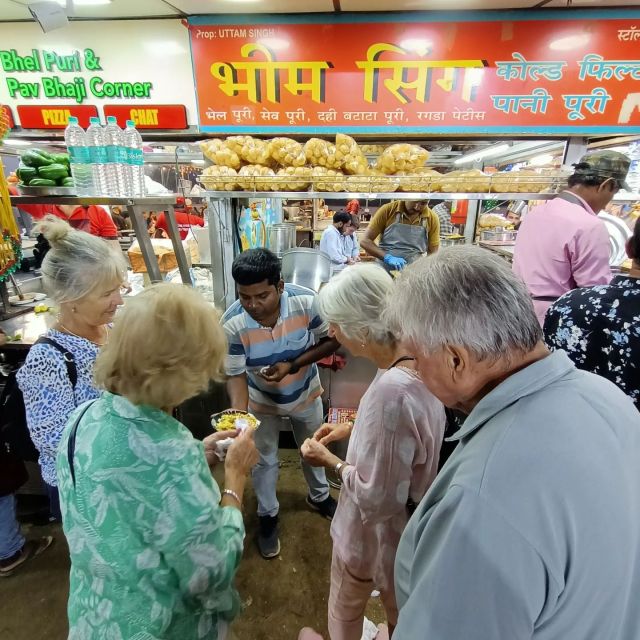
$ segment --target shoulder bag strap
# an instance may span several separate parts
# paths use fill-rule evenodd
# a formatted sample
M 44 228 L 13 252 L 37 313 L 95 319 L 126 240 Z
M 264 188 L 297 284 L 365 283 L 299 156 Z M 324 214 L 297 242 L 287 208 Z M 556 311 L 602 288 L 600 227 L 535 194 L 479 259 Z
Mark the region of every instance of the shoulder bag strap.
M 68 439 L 67 450 L 68 462 L 71 476 L 74 487 L 75 487 L 76 483 L 74 463 L 73 459 L 74 459 L 77 431 L 79 424 L 87 411 L 93 404 L 95 399 L 87 404 L 78 417 L 72 428 L 71 432 Z
M 34 344 L 47 344 L 57 349 L 63 356 L 67 371 L 68 376 L 73 388 L 75 394 L 75 388 L 77 381 L 77 370 L 73 354 L 64 347 L 54 340 L 45 336 L 41 336 Z

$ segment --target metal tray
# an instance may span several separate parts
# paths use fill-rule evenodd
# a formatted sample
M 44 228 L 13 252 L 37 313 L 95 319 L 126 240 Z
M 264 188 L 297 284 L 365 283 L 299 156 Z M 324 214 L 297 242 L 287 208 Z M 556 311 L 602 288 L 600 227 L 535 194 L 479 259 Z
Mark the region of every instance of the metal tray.
M 515 243 L 517 232 L 509 230 L 492 231 L 488 230 L 485 230 L 480 233 L 480 241 L 484 243 L 509 244 Z
M 52 186 L 31 186 L 18 184 L 17 188 L 20 194 L 26 196 L 75 196 L 76 192 L 74 187 Z

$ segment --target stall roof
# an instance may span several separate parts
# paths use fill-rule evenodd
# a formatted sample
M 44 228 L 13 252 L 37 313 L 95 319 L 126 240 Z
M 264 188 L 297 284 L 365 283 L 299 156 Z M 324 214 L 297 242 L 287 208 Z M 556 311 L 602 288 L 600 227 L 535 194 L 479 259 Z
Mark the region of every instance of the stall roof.
M 95 0 L 75 0 L 74 17 L 80 19 L 115 19 L 184 17 L 201 14 L 320 13 L 394 11 L 443 11 L 490 10 L 548 8 L 567 8 L 567 0 L 303 0 L 134 0 L 108 0 L 103 4 L 97 4 Z M 28 9 L 29 0 L 0 0 L 0 21 L 19 21 L 32 19 Z M 637 0 L 572 0 L 571 8 L 594 8 L 637 6 Z M 55 0 L 61 3 L 65 0 Z

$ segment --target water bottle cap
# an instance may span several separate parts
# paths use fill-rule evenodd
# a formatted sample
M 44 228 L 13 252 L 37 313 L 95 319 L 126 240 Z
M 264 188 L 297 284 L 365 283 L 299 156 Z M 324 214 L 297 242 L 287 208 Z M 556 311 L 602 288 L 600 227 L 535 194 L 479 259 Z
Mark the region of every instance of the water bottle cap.
M 93 124 L 100 124 L 99 117 L 91 117 L 90 119 L 90 123 Z
M 114 116 L 108 116 L 107 118 L 107 122 L 111 124 L 113 124 L 117 123 L 117 118 Z
M 132 120 L 127 120 L 126 122 L 126 126 L 129 127 L 134 127 L 135 129 L 135 122 Z
M 74 116 L 69 116 L 68 119 L 68 124 L 78 124 L 78 118 Z

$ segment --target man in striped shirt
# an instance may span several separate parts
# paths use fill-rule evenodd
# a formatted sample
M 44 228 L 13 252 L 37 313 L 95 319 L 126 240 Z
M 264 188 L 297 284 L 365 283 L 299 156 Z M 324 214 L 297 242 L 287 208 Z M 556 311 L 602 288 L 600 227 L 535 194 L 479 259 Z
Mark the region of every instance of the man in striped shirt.
M 259 532 L 257 545 L 264 558 L 273 558 L 279 554 L 278 521 L 279 506 L 276 494 L 278 474 L 278 446 L 281 415 L 289 417 L 298 447 L 319 428 L 323 422 L 322 393 L 316 362 L 334 352 L 339 346 L 335 339 L 328 338 L 328 324 L 321 319 L 315 309 L 315 293 L 308 289 L 282 282 L 279 259 L 267 249 L 253 249 L 242 253 L 233 261 L 232 274 L 237 286 L 239 299 L 224 314 L 222 321 L 228 342 L 226 370 L 228 377 L 227 388 L 232 408 L 254 413 L 261 421 L 255 440 L 260 454 L 260 461 L 253 471 L 253 482 L 258 501 Z M 309 488 L 307 504 L 331 520 L 337 504 L 330 494 L 324 471 L 302 462 L 303 472 Z

